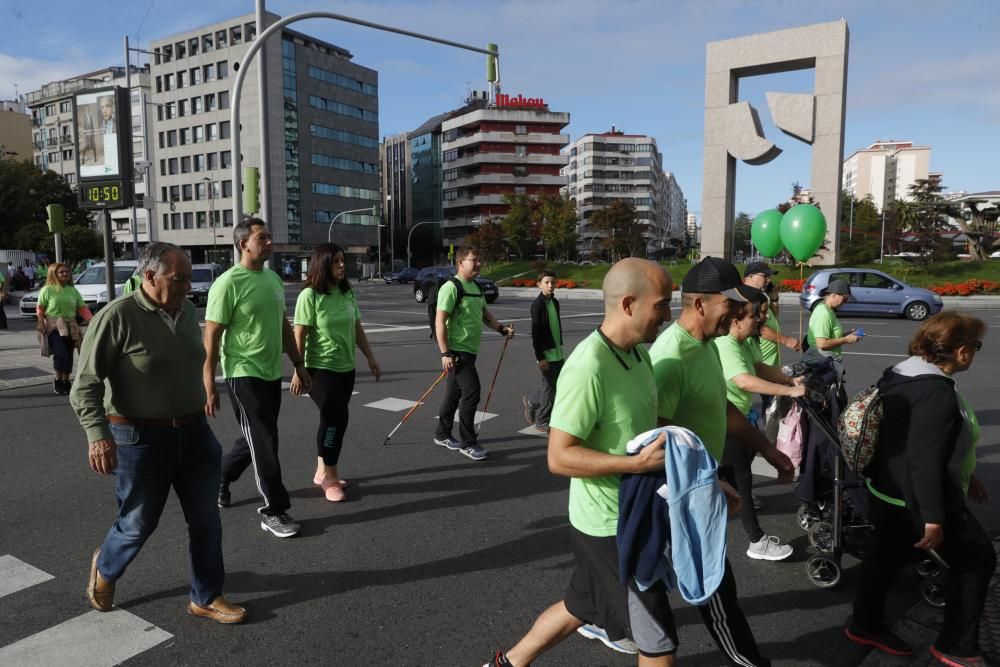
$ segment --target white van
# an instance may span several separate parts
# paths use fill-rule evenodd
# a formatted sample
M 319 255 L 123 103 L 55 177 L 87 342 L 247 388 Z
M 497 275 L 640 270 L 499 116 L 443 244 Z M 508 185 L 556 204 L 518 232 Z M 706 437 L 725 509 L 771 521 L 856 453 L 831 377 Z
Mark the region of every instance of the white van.
M 73 283 L 92 312 L 96 312 L 108 303 L 105 264 L 103 262 L 90 265 Z M 135 271 L 138 265 L 137 261 L 133 260 L 114 261 L 114 279 L 115 293 L 114 298 L 121 295 L 124 284 Z M 24 316 L 34 317 L 40 289 L 24 294 L 20 302 L 20 311 Z

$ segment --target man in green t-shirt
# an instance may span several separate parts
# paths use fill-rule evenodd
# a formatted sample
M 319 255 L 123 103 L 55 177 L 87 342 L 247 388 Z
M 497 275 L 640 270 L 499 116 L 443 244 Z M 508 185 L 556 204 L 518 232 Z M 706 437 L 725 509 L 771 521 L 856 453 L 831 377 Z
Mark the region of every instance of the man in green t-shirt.
M 485 306 L 485 299 L 474 278 L 479 275 L 481 263 L 478 249 L 470 245 L 462 245 L 456 253 L 457 273 L 464 295 L 460 300 L 454 282 L 448 281 L 439 288 L 435 321 L 435 335 L 441 354 L 442 369 L 448 374 L 445 396 L 440 407 L 438 424 L 434 438 L 435 444 L 460 453 L 475 461 L 485 460 L 488 454 L 477 442 L 474 420 L 480 396 L 480 382 L 475 364 L 479 350 L 483 323 L 504 336 L 514 336 L 514 325 L 501 325 Z M 458 410 L 460 441 L 453 440 L 452 433 L 456 408 Z
M 657 338 L 650 350 L 658 392 L 658 424 L 686 427 L 700 437 L 706 448 L 717 460 L 722 461 L 727 434 L 759 453 L 779 471 L 779 481 L 790 482 L 794 471 L 791 461 L 763 437 L 727 399 L 726 382 L 719 357 L 710 340 L 728 334 L 733 317 L 757 290 L 744 285 L 735 266 L 722 258 L 707 257 L 690 269 L 682 283 L 682 312 L 680 318 Z M 698 608 L 709 632 L 731 666 L 770 666 L 770 661 L 762 656 L 738 600 L 734 576 L 727 558 L 723 581 L 708 603 Z M 732 474 L 722 465 L 719 476 L 732 486 Z
M 820 293 L 823 299 L 813 307 L 809 320 L 807 341 L 810 347 L 818 350 L 820 354 L 841 359 L 843 355 L 841 346 L 845 344 L 854 344 L 861 340 L 852 328 L 845 336 L 842 326 L 834 311 L 851 298 L 851 290 L 847 283 L 839 279 L 833 279 Z
M 272 253 L 272 236 L 265 222 L 256 218 L 244 218 L 233 228 L 234 242 L 241 253 L 240 262 L 224 273 L 213 283 L 208 294 L 204 337 L 206 353 L 203 375 L 206 398 L 205 414 L 214 416 L 219 403 L 215 382 L 216 369 L 220 356 L 227 388 L 242 435 L 223 459 L 218 501 L 219 507 L 227 507 L 231 501 L 230 486 L 251 464 L 264 505 L 257 510 L 261 515 L 261 528 L 279 537 L 292 537 L 300 528 L 288 514 L 290 499 L 282 480 L 278 452 L 278 417 L 281 401 L 283 369 L 281 355 L 283 350 L 293 364 L 299 394 L 309 393 L 311 381 L 295 345 L 293 329 L 287 320 L 283 282 L 266 264 Z
M 554 401 L 557 381 L 564 363 L 563 339 L 559 303 L 554 295 L 557 281 L 555 272 L 545 268 L 539 275 L 538 284 L 540 292 L 530 307 L 532 342 L 537 365 L 542 374 L 542 388 L 530 396 L 526 395 L 522 397 L 526 420 L 540 432 L 548 432 L 550 415 Z
M 560 376 L 550 426 L 548 445 L 548 467 L 554 474 L 570 477 L 569 516 L 574 568 L 564 599 L 544 611 L 524 637 L 509 652 L 497 651 L 488 667 L 519 667 L 531 664 L 537 657 L 588 623 L 587 637 L 598 638 L 616 650 L 635 653 L 622 645 L 628 634 L 634 633 L 641 615 L 644 627 L 659 629 L 656 636 L 635 636 L 644 665 L 672 666 L 678 641 L 666 595 L 656 588 L 643 592 L 621 585 L 618 576 L 618 551 L 616 541 L 620 474 L 662 471 L 664 464 L 663 435 L 635 456 L 626 456 L 626 442 L 656 426 L 656 389 L 649 356 L 642 344 L 654 340 L 661 325 L 670 319 L 672 280 L 662 267 L 645 259 L 627 258 L 617 263 L 607 272 L 603 285 L 605 315 L 601 326 L 581 342 L 568 358 Z

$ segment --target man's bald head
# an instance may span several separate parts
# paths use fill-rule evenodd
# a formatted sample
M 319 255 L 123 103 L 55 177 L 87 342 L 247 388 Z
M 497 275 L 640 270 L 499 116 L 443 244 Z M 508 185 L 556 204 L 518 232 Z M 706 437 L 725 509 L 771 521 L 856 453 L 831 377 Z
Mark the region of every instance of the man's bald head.
M 651 261 L 637 258 L 625 258 L 614 264 L 609 270 L 604 279 L 602 286 L 606 313 L 612 312 L 625 296 L 641 297 L 650 286 L 650 276 L 658 272 L 666 274 L 663 268 Z

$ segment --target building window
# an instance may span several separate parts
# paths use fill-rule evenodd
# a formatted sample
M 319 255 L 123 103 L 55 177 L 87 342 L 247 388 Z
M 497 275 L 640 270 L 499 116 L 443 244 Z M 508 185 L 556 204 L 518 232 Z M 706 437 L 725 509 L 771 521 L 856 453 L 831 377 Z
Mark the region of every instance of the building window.
M 223 211 L 223 227 L 233 227 L 233 210 L 228 208 Z
M 193 155 L 193 172 L 199 172 L 205 170 L 205 155 L 201 154 Z
M 181 173 L 190 173 L 191 169 L 191 160 L 190 156 L 182 156 L 181 159 Z
M 257 33 L 255 23 L 246 23 L 245 28 L 244 34 L 245 34 L 246 41 L 250 41 L 254 39 Z
M 193 189 L 191 184 L 186 184 L 182 186 L 182 201 L 188 201 L 192 200 L 193 196 Z
M 65 180 L 67 184 L 71 185 L 75 184 L 76 180 L 76 174 L 72 173 L 68 173 L 64 175 Z
M 189 70 L 190 78 L 190 82 L 192 86 L 200 85 L 201 81 L 201 67 L 196 67 Z
M 179 145 L 185 145 L 189 143 L 189 128 L 181 128 L 179 132 Z
M 379 191 L 370 189 L 332 184 L 320 182 L 312 182 L 312 192 L 315 194 L 355 198 L 376 201 L 381 200 L 381 195 Z
M 521 195 L 526 194 L 526 190 L 525 186 L 514 186 L 514 194 L 519 194 Z
M 219 109 L 221 110 L 230 109 L 229 98 L 229 91 L 220 91 L 218 94 L 219 105 Z
M 65 113 L 71 111 L 71 102 L 67 100 L 68 101 L 62 101 L 59 105 L 59 109 L 60 113 Z
M 373 122 L 378 122 L 378 112 L 368 110 L 339 102 L 326 98 L 314 95 L 309 95 L 309 102 L 310 106 L 322 110 L 346 116 Z
M 443 191 L 443 197 L 444 201 L 453 201 L 458 199 L 465 191 L 461 189 L 448 189 Z
M 188 99 L 182 99 L 177 101 L 177 113 L 178 117 L 182 117 L 188 114 Z
M 176 76 L 177 78 L 177 88 L 181 89 L 187 86 L 187 72 L 183 70 L 177 72 Z
M 229 139 L 231 136 L 231 121 L 223 121 L 219 123 L 220 134 L 220 138 L 223 140 Z
M 193 134 L 193 143 L 201 143 L 205 141 L 204 134 L 204 126 L 196 126 L 192 128 Z
M 315 137 L 352 144 L 374 149 L 378 148 L 378 139 L 352 133 L 344 130 L 340 130 L 318 125 L 310 125 L 310 134 Z
M 459 169 L 450 169 L 443 172 L 443 179 L 447 182 L 457 180 L 459 176 Z
M 317 166 L 373 174 L 378 173 L 378 165 L 373 163 L 369 163 L 326 155 L 313 153 L 311 156 L 311 163 Z
M 221 61 L 217 63 L 217 69 L 218 79 L 224 79 L 228 78 L 228 61 Z
M 167 147 L 173 147 L 177 145 L 177 134 L 176 130 L 169 130 L 167 133 Z
M 180 201 L 180 186 L 170 186 L 170 202 L 176 202 Z
M 203 113 L 203 102 L 201 97 L 195 97 L 191 99 L 191 111 L 192 115 L 194 114 Z
M 207 190 L 206 183 L 203 181 L 195 184 L 195 200 L 202 200 L 207 198 Z
M 218 154 L 213 152 L 213 153 L 206 153 L 207 165 L 207 170 L 214 170 L 219 168 L 218 158 Z
M 523 124 L 516 124 L 515 127 L 515 134 L 523 135 L 528 133 L 527 126 Z
M 193 216 L 193 212 L 184 212 L 183 215 L 183 229 L 193 229 L 193 222 L 194 218 Z
M 222 49 L 227 47 L 227 34 L 225 30 L 220 30 L 215 33 L 215 41 L 217 49 Z
M 448 162 L 453 161 L 458 159 L 458 149 L 451 149 L 443 152 L 442 158 L 444 162 Z
M 222 169 L 226 169 L 230 168 L 232 164 L 231 151 L 220 151 L 220 166 Z
M 213 50 L 213 35 L 210 33 L 202 36 L 202 52 L 209 52 Z
M 230 29 L 230 42 L 234 45 L 242 43 L 242 26 L 235 26 Z
M 167 175 L 166 174 L 166 165 L 167 161 L 165 159 L 161 159 L 159 162 L 160 166 L 160 170 L 159 172 L 161 176 Z M 164 198 L 165 200 L 165 195 Z
M 165 213 L 163 214 L 162 215 L 162 229 L 166 231 L 167 230 L 169 230 L 169 215 Z
M 176 230 L 180 229 L 180 213 L 171 213 L 171 229 Z
M 206 111 L 212 111 L 216 110 L 216 98 L 215 94 L 207 94 L 204 98 Z
M 218 139 L 218 127 L 215 123 L 205 124 L 206 136 L 206 141 L 213 141 Z
M 215 80 L 216 76 L 216 70 L 214 65 L 206 65 L 202 68 L 203 70 L 203 80 L 207 83 Z
M 181 59 L 186 57 L 186 47 L 183 42 L 179 42 L 175 44 L 175 51 L 177 59 Z
M 231 180 L 224 180 L 221 182 L 222 188 L 222 197 L 224 198 L 233 197 L 233 185 Z
M 164 87 L 164 91 L 171 91 L 174 87 L 173 81 L 174 79 L 174 74 L 166 74 L 163 79 Z
M 161 132 L 158 133 L 158 144 L 160 149 L 166 148 L 165 147 L 165 133 L 161 131 Z
M 198 211 L 196 215 L 196 224 L 197 228 L 202 229 L 207 228 L 207 217 L 206 212 L 202 211 Z
M 362 93 L 368 95 L 377 96 L 378 90 L 376 86 L 315 66 L 308 66 L 308 76 L 312 78 L 344 88 Z
M 519 157 L 523 157 L 527 156 L 527 147 L 524 145 L 515 145 L 515 155 Z
M 519 177 L 523 177 L 528 175 L 528 170 L 526 166 L 522 165 L 515 165 L 513 168 L 513 175 Z
M 49 152 L 47 155 L 48 163 L 52 163 L 60 161 L 59 158 L 59 153 L 57 152 Z

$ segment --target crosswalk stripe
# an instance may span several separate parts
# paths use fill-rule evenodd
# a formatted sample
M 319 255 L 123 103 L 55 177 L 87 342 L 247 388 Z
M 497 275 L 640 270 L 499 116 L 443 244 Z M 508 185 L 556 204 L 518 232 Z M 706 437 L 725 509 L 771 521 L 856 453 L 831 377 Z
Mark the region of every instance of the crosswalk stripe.
M 20 560 L 12 555 L 0 556 L 0 597 L 2 597 L 44 582 L 54 578 L 53 576 Z
M 396 412 L 407 410 L 416 405 L 416 402 L 408 400 L 391 397 L 363 405 L 366 407 Z
M 16 665 L 20 667 L 54 667 L 84 665 L 99 667 L 116 665 L 169 639 L 172 635 L 121 608 L 109 612 L 92 611 L 37 633 L 0 649 L 0 665 Z

